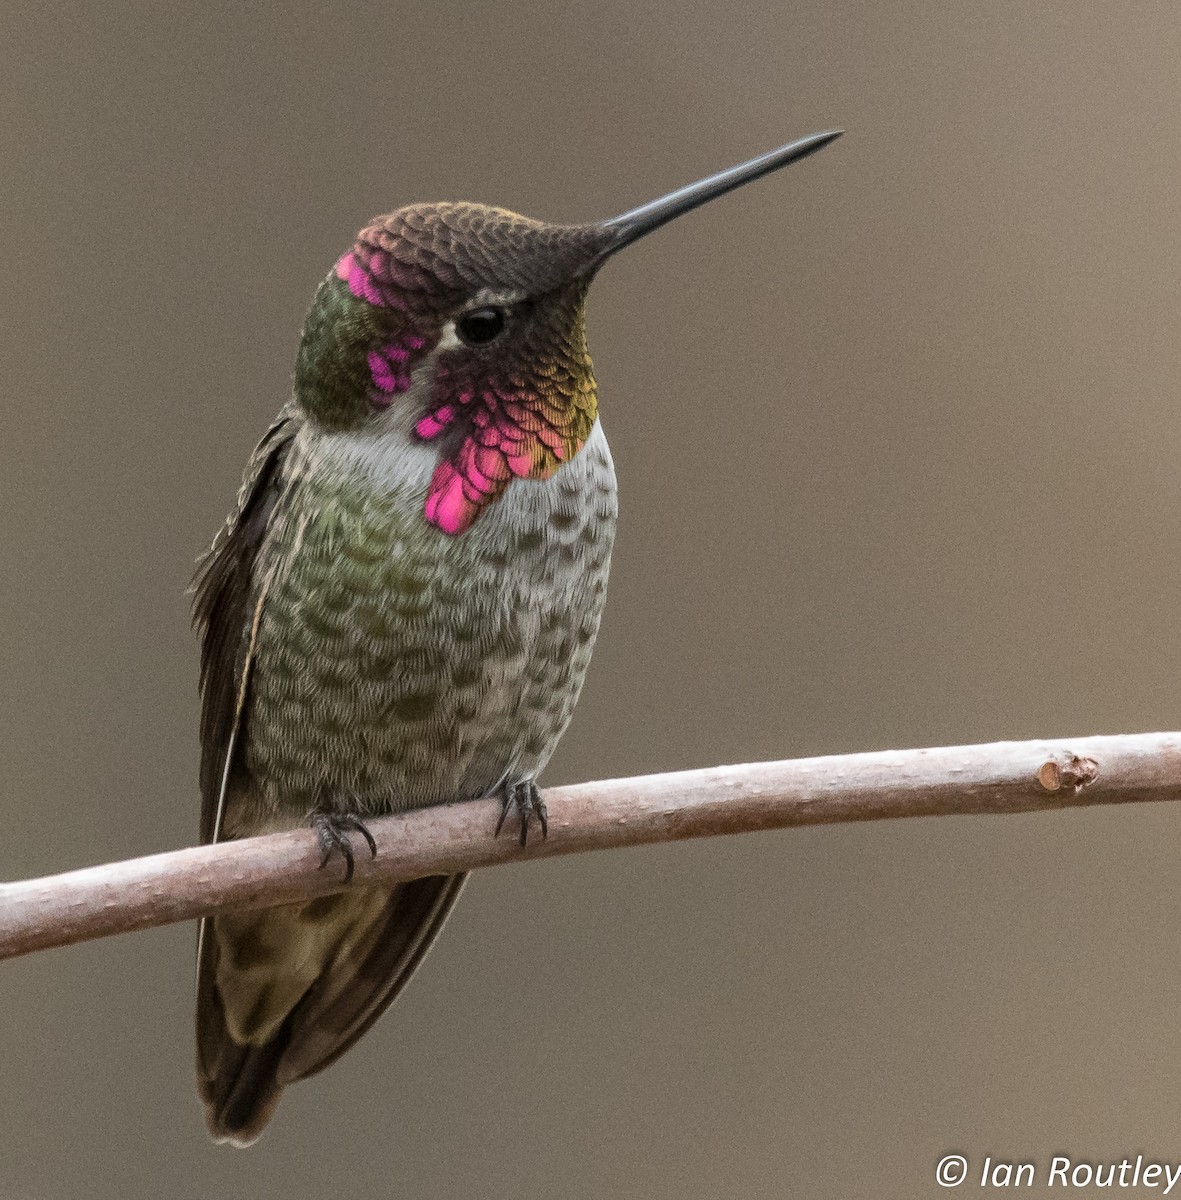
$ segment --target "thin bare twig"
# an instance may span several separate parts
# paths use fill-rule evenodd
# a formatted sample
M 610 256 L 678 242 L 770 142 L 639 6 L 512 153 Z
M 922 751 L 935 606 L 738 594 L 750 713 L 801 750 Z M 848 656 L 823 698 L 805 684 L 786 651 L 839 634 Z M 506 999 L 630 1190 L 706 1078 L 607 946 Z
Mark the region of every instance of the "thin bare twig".
M 376 859 L 359 852 L 354 886 L 591 850 L 814 824 L 920 816 L 1012 813 L 1090 805 L 1181 799 L 1181 733 L 1153 733 L 857 754 L 704 769 L 548 789 L 549 839 L 533 836 L 524 851 L 512 836 L 492 837 L 500 804 L 488 799 L 375 819 L 367 824 L 379 844 Z M 343 888 L 339 860 L 321 870 L 316 836 L 309 828 L 251 839 L 182 850 L 0 886 L 0 958 L 208 915 L 224 909 L 257 907 L 311 899 Z

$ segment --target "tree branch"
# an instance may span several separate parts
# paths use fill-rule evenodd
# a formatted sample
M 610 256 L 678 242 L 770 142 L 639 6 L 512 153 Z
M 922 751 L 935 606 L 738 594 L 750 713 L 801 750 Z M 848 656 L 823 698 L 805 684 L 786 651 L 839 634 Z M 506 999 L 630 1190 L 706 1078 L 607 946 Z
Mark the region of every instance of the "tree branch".
M 869 753 L 712 768 L 548 789 L 549 837 L 544 842 L 534 833 L 526 850 L 511 836 L 492 837 L 500 803 L 488 799 L 375 819 L 367 824 L 379 844 L 376 859 L 358 852 L 355 886 L 592 850 L 805 825 L 919 816 L 1011 813 L 1082 806 L 1181 799 L 1181 733 L 1154 733 Z M 259 907 L 314 898 L 343 888 L 339 858 L 322 871 L 316 837 L 309 828 L 172 852 L 0 886 L 0 958 L 204 916 L 225 909 Z

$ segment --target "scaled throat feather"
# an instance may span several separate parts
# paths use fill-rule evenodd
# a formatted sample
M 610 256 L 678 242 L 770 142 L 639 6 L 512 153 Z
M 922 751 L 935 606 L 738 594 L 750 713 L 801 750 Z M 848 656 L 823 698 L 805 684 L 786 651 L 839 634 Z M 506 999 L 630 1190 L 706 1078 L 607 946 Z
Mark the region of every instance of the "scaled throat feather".
M 407 262 L 402 243 L 381 224 L 364 229 L 351 250 L 341 257 L 324 287 L 336 294 L 324 298 L 337 307 L 361 308 L 348 324 L 354 329 L 367 324 L 371 332 L 363 348 L 366 373 L 366 404 L 370 411 L 406 401 L 419 366 L 431 372 L 429 398 L 413 429 L 421 442 L 438 442 L 441 457 L 430 482 L 424 506 L 424 519 L 448 535 L 462 534 L 517 479 L 545 480 L 583 448 L 597 416 L 597 396 L 591 361 L 586 347 L 583 311 L 585 283 L 568 284 L 539 299 L 510 340 L 484 354 L 461 345 L 439 344 L 447 319 L 468 292 L 457 279 L 439 279 L 419 260 Z

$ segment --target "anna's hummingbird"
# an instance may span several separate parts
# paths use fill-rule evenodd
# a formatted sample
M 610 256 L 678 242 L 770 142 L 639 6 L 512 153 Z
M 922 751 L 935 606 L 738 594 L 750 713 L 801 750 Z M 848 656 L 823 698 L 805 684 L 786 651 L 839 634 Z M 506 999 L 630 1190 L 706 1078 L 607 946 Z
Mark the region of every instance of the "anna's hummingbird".
M 840 134 L 813 135 L 616 217 L 592 224 L 556 226 L 476 203 L 438 203 L 407 206 L 366 226 L 319 287 L 302 330 L 290 400 L 254 451 L 232 514 L 197 573 L 194 619 L 201 631 L 202 842 L 314 825 L 326 861 L 338 850 L 352 878 L 354 831 L 374 847 L 364 817 L 496 795 L 519 818 L 522 844 L 532 816 L 546 832 L 536 781 L 571 716 L 590 659 L 604 601 L 616 518 L 616 483 L 584 335 L 584 300 L 595 271 L 617 250 L 706 201 L 816 151 Z M 243 1146 L 259 1137 L 285 1086 L 325 1068 L 361 1036 L 401 991 L 445 922 L 466 878 L 456 874 L 385 886 L 359 886 L 309 902 L 217 916 L 201 932 L 198 952 L 197 1071 L 211 1135 Z

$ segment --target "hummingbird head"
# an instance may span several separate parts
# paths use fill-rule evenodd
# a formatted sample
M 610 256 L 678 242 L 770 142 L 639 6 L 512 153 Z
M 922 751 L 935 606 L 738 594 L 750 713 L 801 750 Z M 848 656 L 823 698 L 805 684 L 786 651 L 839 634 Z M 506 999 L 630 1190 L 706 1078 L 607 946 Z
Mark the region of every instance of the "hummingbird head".
M 329 432 L 410 430 L 414 440 L 438 446 L 438 457 L 425 504 L 425 519 L 449 535 L 460 534 L 517 479 L 546 479 L 582 448 L 598 416 L 596 387 L 585 338 L 584 301 L 593 274 L 613 253 L 675 217 L 754 178 L 810 154 L 840 135 L 834 131 L 806 138 L 606 221 L 580 225 L 548 224 L 498 208 L 468 203 L 415 204 L 376 219 L 364 228 L 319 287 L 303 329 L 295 374 L 295 397 L 310 420 Z
M 584 444 L 597 414 L 595 386 L 584 334 L 583 305 L 590 275 L 582 270 L 605 246 L 607 237 L 594 226 L 552 226 L 504 210 L 471 203 L 435 203 L 408 206 L 366 225 L 320 287 L 305 326 L 296 368 L 296 395 L 310 417 L 329 430 L 370 428 L 378 434 L 390 427 L 389 410 L 397 405 L 400 428 L 412 425 L 412 438 L 438 445 L 440 456 L 426 504 L 426 519 L 448 533 L 460 533 L 516 478 L 545 479 Z

